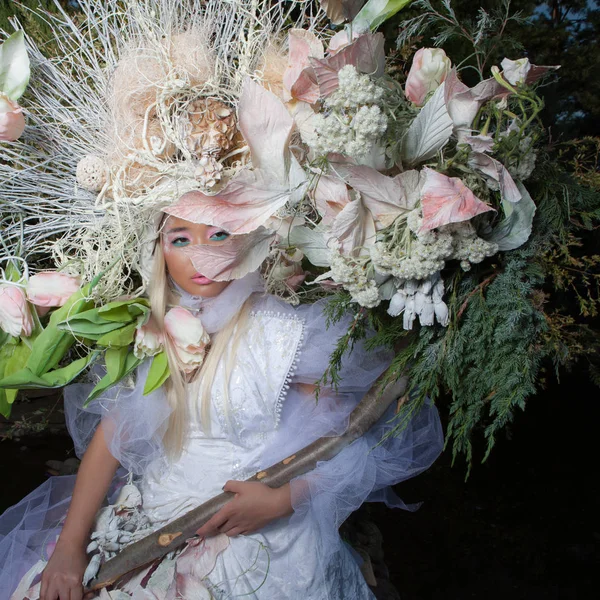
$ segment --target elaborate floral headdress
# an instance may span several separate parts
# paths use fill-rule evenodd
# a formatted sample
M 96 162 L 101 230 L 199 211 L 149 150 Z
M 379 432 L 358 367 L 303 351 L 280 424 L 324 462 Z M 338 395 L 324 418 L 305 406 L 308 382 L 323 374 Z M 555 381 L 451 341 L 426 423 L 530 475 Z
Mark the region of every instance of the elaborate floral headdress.
M 27 127 L 19 142 L 3 146 L 0 164 L 4 281 L 1 293 L 11 298 L 11 314 L 0 305 L 0 323 L 15 347 L 34 331 L 57 351 L 51 360 L 14 360 L 1 385 L 17 387 L 45 378 L 47 386 L 68 382 L 102 352 L 110 365 L 108 386 L 130 372 L 147 354 L 156 353 L 152 390 L 168 375 L 159 345 L 138 339 L 150 312 L 143 298 L 159 221 L 164 213 L 222 228 L 231 234 L 224 246 L 192 246 L 189 257 L 203 274 L 215 280 L 238 279 L 262 266 L 270 290 L 294 302 L 341 290 L 364 311 L 384 304 L 391 316 L 403 315 L 403 328 L 449 323 L 442 271 L 450 265 L 465 270 L 498 252 L 517 248 L 530 237 L 535 206 L 524 185 L 535 164 L 529 125 L 542 107 L 528 86 L 549 69 L 532 65 L 526 59 L 508 60 L 472 89 L 464 85 L 442 49 L 419 49 L 404 87 L 386 71 L 383 35 L 371 31 L 403 4 L 370 1 L 356 14 L 361 3 L 323 2 L 335 20 L 352 22 L 334 35 L 327 29 L 324 8 L 313 2 L 130 0 L 82 0 L 83 21 L 78 26 L 65 12 L 46 16 L 59 46 L 59 57 L 49 60 L 30 42 L 29 47 L 33 75 L 26 101 Z M 62 276 L 86 284 L 43 326 L 23 300 L 37 280 L 22 267 L 26 264 L 58 268 Z M 74 341 L 95 341 L 67 372 L 54 373 Z M 56 346 L 52 331 L 70 339 Z M 521 115 L 508 105 L 517 98 Z M 24 61 L 24 46 L 13 55 Z M 46 305 L 65 303 L 64 295 Z M 22 44 L 22 33 L 9 44 Z M 5 102 L 15 102 L 18 89 Z

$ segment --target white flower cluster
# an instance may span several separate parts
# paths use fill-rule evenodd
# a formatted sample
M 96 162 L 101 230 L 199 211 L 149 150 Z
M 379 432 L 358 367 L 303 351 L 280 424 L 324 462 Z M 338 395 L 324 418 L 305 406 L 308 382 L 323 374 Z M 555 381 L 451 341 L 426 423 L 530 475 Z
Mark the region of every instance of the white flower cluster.
M 330 271 L 328 274 L 332 280 L 343 285 L 346 290 L 351 294 L 353 300 L 363 307 L 369 308 L 373 308 L 379 305 L 380 301 L 379 291 L 375 281 L 367 277 L 363 266 L 343 256 L 340 252 L 340 244 L 336 241 L 332 241 L 329 245 L 331 252 Z
M 470 270 L 472 264 L 476 264 L 481 262 L 487 257 L 495 255 L 498 251 L 498 245 L 492 242 L 489 242 L 477 236 L 475 231 L 469 222 L 448 225 L 444 229 L 453 234 L 453 253 L 452 258 L 460 261 L 461 268 L 466 271 Z
M 378 141 L 387 131 L 387 117 L 378 105 L 383 95 L 383 90 L 372 82 L 368 75 L 359 74 L 353 66 L 347 64 L 339 72 L 339 88 L 324 102 L 328 115 L 319 114 L 315 116 L 315 137 L 311 144 L 312 149 L 319 154 L 342 153 L 358 159 L 370 154 Z
M 442 231 L 432 231 L 420 232 L 422 220 L 418 209 L 408 214 L 407 221 L 408 228 L 417 237 L 411 241 L 407 254 L 404 253 L 404 249 L 396 249 L 378 241 L 371 249 L 371 257 L 375 270 L 382 274 L 390 274 L 401 280 L 424 280 L 438 272 L 444 268 L 446 260 L 453 256 L 453 238 L 451 233 Z
M 331 108 L 336 109 L 341 111 L 348 108 L 357 108 L 364 105 L 371 104 L 378 104 L 381 100 L 383 96 L 383 89 L 375 85 L 369 76 L 364 74 L 359 74 L 355 67 L 351 65 L 346 65 L 339 70 L 338 75 L 338 89 L 325 100 L 325 105 Z
M 394 317 L 398 316 L 403 312 L 403 329 L 411 330 L 417 316 L 422 326 L 433 326 L 435 319 L 443 326 L 447 326 L 449 321 L 449 309 L 443 300 L 444 290 L 444 284 L 439 272 L 423 281 L 407 280 L 400 285 L 392 298 L 387 313 Z

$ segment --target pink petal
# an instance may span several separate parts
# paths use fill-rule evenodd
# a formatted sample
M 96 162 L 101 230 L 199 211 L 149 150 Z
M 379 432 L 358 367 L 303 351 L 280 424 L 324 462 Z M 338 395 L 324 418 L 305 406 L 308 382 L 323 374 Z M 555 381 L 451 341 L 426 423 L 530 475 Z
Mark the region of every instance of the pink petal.
M 451 223 L 466 221 L 479 214 L 494 210 L 493 208 L 480 201 L 464 183 L 458 178 L 451 178 L 425 167 L 426 177 L 421 198 L 423 217 L 422 231 L 430 230 Z
M 231 233 L 238 234 L 249 233 L 262 225 L 290 199 L 290 186 L 278 182 L 263 170 L 257 169 L 252 171 L 247 170 L 239 172 L 220 193 L 212 196 L 196 191 L 186 193 L 173 205 L 163 209 L 164 213 L 195 223 L 200 223 L 222 228 Z
M 203 245 L 189 246 L 186 250 L 195 268 L 204 275 L 216 281 L 225 281 L 241 278 L 259 267 L 269 254 L 271 245 L 275 238 L 275 234 L 261 226 L 260 228 L 248 234 L 230 236 L 222 245 Z

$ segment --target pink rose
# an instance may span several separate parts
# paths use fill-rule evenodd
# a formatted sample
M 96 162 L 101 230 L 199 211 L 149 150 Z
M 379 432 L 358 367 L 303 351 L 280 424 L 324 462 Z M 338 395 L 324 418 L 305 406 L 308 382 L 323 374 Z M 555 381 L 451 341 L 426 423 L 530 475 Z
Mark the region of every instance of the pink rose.
M 33 305 L 44 307 L 54 307 L 63 306 L 71 295 L 79 290 L 81 283 L 80 277 L 72 276 L 55 272 L 42 272 L 29 278 L 27 285 L 27 298 Z
M 417 106 L 423 106 L 428 95 L 436 90 L 446 78 L 451 69 L 451 62 L 442 49 L 434 48 L 421 48 L 416 52 L 405 86 L 405 93 L 407 98 Z
M 134 348 L 134 355 L 140 360 L 146 357 L 154 356 L 162 350 L 163 342 L 162 336 L 150 321 L 149 323 L 137 328 L 135 337 Z
M 31 335 L 33 328 L 33 320 L 30 312 L 25 293 L 22 289 L 14 285 L 8 284 L 0 284 L 0 328 L 10 335 L 16 337 L 22 335 L 26 337 Z
M 16 103 L 11 100 L 4 94 L 0 93 L 0 140 L 5 141 L 16 141 L 22 134 L 25 128 L 25 118 L 21 107 Z
M 192 315 L 191 312 L 181 307 L 176 307 L 169 310 L 165 316 L 164 323 L 167 333 L 174 344 L 180 368 L 186 373 L 191 373 L 203 363 L 207 345 L 210 343 L 210 338 L 206 332 L 199 318 Z

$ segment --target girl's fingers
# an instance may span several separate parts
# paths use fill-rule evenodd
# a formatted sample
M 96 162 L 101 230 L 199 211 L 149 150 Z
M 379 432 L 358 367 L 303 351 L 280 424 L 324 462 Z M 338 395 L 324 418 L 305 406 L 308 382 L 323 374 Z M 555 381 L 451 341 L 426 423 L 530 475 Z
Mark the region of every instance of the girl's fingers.
M 232 528 L 226 532 L 225 532 L 228 537 L 234 537 L 243 533 L 243 528 L 239 527 L 234 527 Z
M 200 528 L 195 533 L 200 537 L 209 537 L 214 535 L 226 523 L 229 517 L 229 513 L 226 506 L 218 512 L 206 523 Z

